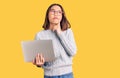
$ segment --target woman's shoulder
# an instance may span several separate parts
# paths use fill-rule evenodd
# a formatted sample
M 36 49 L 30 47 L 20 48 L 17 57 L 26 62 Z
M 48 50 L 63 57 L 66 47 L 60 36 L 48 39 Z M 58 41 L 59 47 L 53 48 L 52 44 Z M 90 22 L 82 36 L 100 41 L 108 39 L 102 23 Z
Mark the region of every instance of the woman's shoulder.
M 36 33 L 38 34 L 43 34 L 48 32 L 50 30 L 41 30 Z
M 48 32 L 50 31 L 46 30 L 41 30 L 37 32 L 36 31 L 35 37 L 38 38 L 43 38 L 48 35 Z
M 42 36 L 46 35 L 46 36 L 51 34 L 52 31 L 50 30 L 41 30 L 37 32 L 36 35 L 38 36 Z
M 61 34 L 63 34 L 67 36 L 71 35 L 72 34 L 72 30 L 73 29 L 69 28 L 68 29 L 63 31 Z
M 72 29 L 70 28 L 66 29 L 68 30 L 62 31 L 67 34 L 68 34 L 72 33 Z
M 73 29 L 69 28 L 68 27 L 67 32 L 72 32 L 72 30 Z

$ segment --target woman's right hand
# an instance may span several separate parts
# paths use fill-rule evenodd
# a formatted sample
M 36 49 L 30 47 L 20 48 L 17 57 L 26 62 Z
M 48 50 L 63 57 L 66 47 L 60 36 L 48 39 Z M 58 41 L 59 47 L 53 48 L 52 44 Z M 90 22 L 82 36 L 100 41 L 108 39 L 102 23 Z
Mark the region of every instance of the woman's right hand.
M 45 63 L 44 57 L 42 56 L 43 55 L 38 53 L 34 60 L 33 59 L 33 64 L 37 66 L 41 66 L 40 67 Z

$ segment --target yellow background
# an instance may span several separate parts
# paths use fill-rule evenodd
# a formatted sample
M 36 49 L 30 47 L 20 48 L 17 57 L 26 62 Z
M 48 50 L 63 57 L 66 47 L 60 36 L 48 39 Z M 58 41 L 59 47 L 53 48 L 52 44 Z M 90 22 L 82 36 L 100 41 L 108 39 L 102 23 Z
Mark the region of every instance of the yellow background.
M 42 30 L 42 25 L 44 21 L 46 11 L 49 5 L 53 3 L 59 3 L 64 7 L 67 17 L 71 23 L 75 38 L 78 49 L 77 54 L 74 58 L 73 61 L 73 65 L 74 77 L 77 78 L 120 78 L 120 4 L 119 0 L 63 0 L 11 0 L 1 0 L 0 3 L 0 78 L 43 78 L 43 70 L 37 67 L 30 63 L 25 63 L 24 61 L 20 42 L 23 40 L 33 40 L 33 39 L 35 35 L 38 31 Z

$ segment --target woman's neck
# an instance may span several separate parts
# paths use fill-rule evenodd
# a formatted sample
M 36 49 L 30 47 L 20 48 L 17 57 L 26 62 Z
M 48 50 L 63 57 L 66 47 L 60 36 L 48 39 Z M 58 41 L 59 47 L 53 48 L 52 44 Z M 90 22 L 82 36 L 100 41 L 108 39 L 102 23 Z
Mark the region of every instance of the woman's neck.
M 50 23 L 50 28 L 49 29 L 54 31 L 55 30 L 59 28 L 60 28 L 60 23 L 55 23 L 57 24 L 53 23 Z

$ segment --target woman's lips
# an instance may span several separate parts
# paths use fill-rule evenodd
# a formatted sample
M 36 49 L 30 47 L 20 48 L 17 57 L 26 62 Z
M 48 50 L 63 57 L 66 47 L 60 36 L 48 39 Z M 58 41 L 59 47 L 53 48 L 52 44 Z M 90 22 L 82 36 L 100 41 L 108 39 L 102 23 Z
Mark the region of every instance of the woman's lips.
M 55 19 L 59 19 L 56 17 L 52 18 Z

